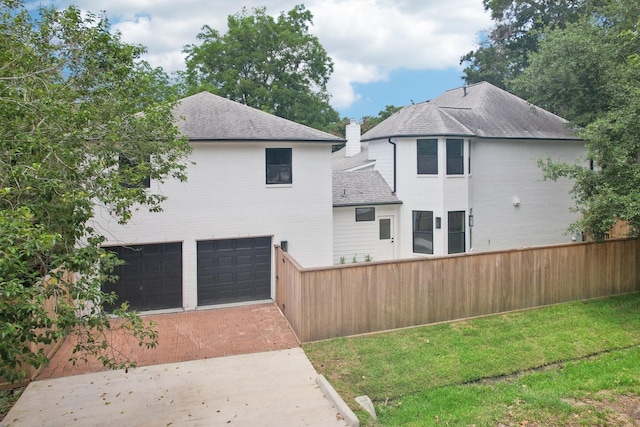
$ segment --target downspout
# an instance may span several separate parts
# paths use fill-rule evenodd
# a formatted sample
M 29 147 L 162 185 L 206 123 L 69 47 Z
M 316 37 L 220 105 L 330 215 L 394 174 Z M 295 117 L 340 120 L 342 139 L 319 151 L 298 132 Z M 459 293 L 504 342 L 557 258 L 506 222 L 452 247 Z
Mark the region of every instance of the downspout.
M 397 156 L 396 143 L 391 140 L 391 137 L 388 137 L 388 142 L 393 145 L 393 189 L 392 194 L 396 194 L 397 186 Z

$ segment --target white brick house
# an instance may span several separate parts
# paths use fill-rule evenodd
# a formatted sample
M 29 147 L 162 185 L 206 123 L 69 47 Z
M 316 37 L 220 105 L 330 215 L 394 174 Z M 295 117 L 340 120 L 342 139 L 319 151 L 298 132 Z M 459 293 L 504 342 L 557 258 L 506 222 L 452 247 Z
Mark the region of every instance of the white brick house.
M 579 237 L 565 234 L 568 226 L 578 218 L 569 209 L 574 204 L 569 193 L 573 185 L 567 180 L 545 181 L 536 160 L 547 157 L 572 164 L 586 154 L 584 143 L 572 133 L 564 120 L 488 83 L 480 83 L 451 90 L 430 101 L 404 108 L 362 136 L 362 141 L 346 142 L 364 151 L 342 149 L 334 155 L 334 263 L 339 262 L 339 257 L 367 253 L 375 260 L 476 251 L 496 250 L 568 242 Z M 382 177 L 386 188 L 374 176 L 368 183 L 362 181 L 365 169 Z M 352 195 L 363 193 L 362 188 L 377 188 L 367 193 L 369 197 L 348 199 L 350 184 Z
M 273 298 L 275 289 L 273 246 L 287 241 L 288 250 L 305 267 L 328 265 L 332 263 L 332 227 L 331 146 L 345 141 L 334 136 L 263 112 L 209 93 L 204 92 L 182 100 L 174 112 L 181 132 L 188 136 L 193 149 L 188 170 L 188 182 L 170 180 L 162 184 L 151 181 L 151 190 L 168 196 L 160 214 L 139 210 L 125 227 L 98 210 L 95 221 L 108 238 L 108 243 L 128 264 L 119 269 L 120 281 L 105 288 L 117 292 L 123 300 L 129 300 L 133 308 L 142 310 L 183 308 L 190 309 L 207 305 Z

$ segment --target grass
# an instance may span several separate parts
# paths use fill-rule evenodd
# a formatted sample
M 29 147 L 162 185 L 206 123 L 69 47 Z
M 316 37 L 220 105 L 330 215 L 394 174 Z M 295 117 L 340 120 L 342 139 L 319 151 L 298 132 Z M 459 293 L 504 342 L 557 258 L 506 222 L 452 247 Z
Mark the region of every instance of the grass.
M 602 399 L 606 395 L 640 395 L 640 293 L 616 297 L 564 304 L 526 311 L 451 323 L 409 329 L 361 337 L 337 339 L 303 345 L 304 349 L 317 371 L 325 376 L 357 414 L 363 425 L 519 425 L 523 422 L 562 425 L 573 422 L 602 425 L 603 412 L 594 409 L 594 405 L 576 405 L 576 399 Z M 379 421 L 375 422 L 353 401 L 358 395 L 368 395 L 376 406 Z

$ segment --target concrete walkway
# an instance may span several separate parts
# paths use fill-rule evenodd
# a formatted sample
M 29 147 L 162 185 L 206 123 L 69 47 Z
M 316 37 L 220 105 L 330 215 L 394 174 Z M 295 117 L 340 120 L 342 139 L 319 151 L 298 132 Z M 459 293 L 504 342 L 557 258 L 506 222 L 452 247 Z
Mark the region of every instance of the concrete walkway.
M 331 402 L 323 394 L 316 384 L 317 373 L 301 348 L 143 367 L 128 371 L 108 371 L 32 382 L 0 425 L 33 427 L 84 426 L 311 426 L 326 427 L 347 425 Z

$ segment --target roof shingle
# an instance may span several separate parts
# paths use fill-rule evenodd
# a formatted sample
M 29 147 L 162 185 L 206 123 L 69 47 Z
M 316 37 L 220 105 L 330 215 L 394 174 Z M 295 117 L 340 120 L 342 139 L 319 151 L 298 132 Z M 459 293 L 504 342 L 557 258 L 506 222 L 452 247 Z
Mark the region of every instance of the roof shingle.
M 391 190 L 384 179 L 378 171 L 370 170 L 351 171 L 350 172 L 338 171 L 333 172 L 333 207 L 390 204 L 400 204 L 402 203 Z
M 202 92 L 180 100 L 173 111 L 177 121 L 177 125 L 181 134 L 187 135 L 190 140 L 222 140 L 287 141 L 328 142 L 334 144 L 344 142 L 345 140 L 325 132 L 320 131 L 227 99 L 207 92 Z
M 396 137 L 434 136 L 438 135 L 489 138 L 530 139 L 579 139 L 569 127 L 567 121 L 487 82 L 483 82 L 450 90 L 429 101 L 405 107 L 362 136 L 362 140 L 369 140 Z

